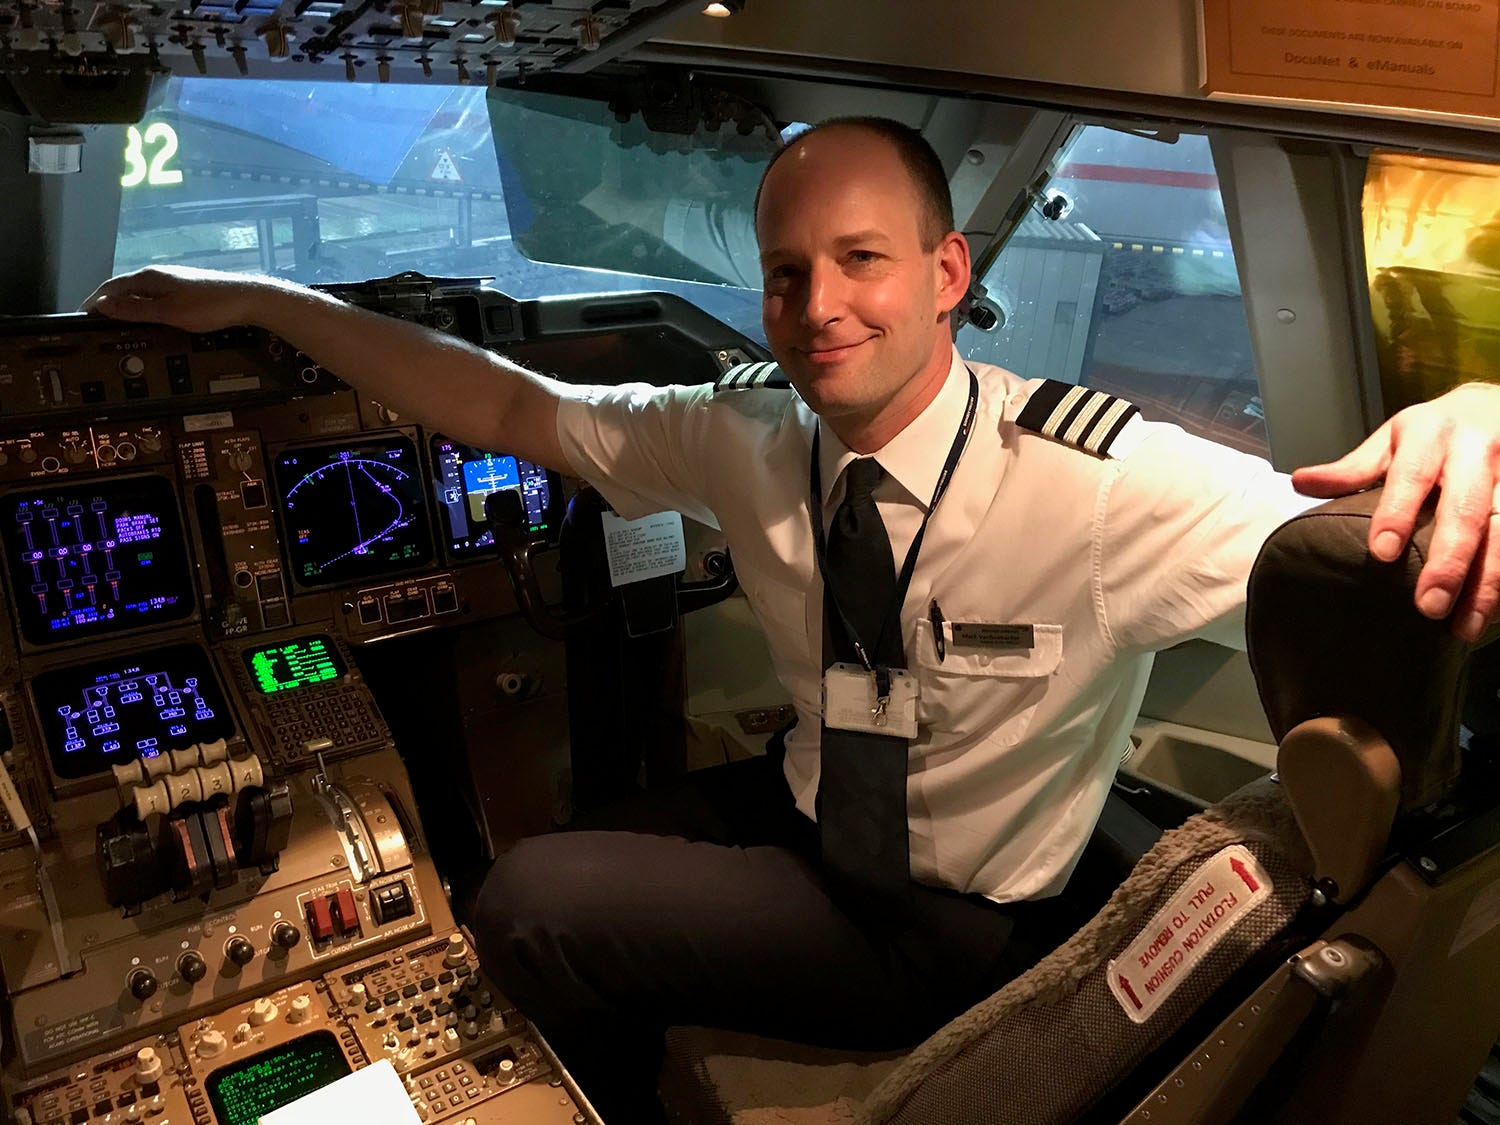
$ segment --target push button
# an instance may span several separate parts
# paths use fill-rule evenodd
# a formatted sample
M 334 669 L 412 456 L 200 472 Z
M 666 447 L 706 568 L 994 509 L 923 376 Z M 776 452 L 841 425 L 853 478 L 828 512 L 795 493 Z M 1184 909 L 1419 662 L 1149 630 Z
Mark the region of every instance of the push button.
M 165 363 L 170 391 L 175 395 L 188 394 L 193 392 L 189 362 L 187 355 L 171 355 L 166 357 Z
M 247 480 L 241 482 L 242 505 L 246 510 L 263 508 L 267 506 L 267 495 L 264 482 L 260 480 Z
M 408 887 L 404 881 L 397 882 L 374 888 L 371 895 L 371 909 L 378 924 L 386 924 L 397 919 L 412 916 L 414 910 Z
M 450 583 L 442 583 L 433 585 L 431 592 L 431 600 L 433 612 L 437 614 L 444 614 L 458 611 L 458 601 L 456 589 Z

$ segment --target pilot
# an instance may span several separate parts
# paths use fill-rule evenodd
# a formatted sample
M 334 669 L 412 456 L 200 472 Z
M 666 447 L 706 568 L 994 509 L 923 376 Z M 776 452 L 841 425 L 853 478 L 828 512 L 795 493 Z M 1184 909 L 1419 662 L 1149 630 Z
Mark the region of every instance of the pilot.
M 1500 602 L 1500 537 L 1489 535 L 1500 468 L 1500 388 L 1472 384 L 1400 413 L 1340 462 L 1281 477 L 1263 462 L 1139 418 L 1128 402 L 961 361 L 949 320 L 970 282 L 969 248 L 954 227 L 943 168 L 918 133 L 890 121 L 848 118 L 807 131 L 776 154 L 756 199 L 767 340 L 793 389 L 566 385 L 407 322 L 382 317 L 287 283 L 182 269 L 151 269 L 105 282 L 84 307 L 119 319 L 163 321 L 195 332 L 252 322 L 279 334 L 378 400 L 465 442 L 527 458 L 590 479 L 625 517 L 671 508 L 721 527 L 798 719 L 782 752 L 708 771 L 585 829 L 524 840 L 496 862 L 475 905 L 475 934 L 489 972 L 550 1039 L 609 1121 L 652 1121 L 662 1028 L 690 1022 L 831 1045 L 878 1048 L 912 1044 L 1038 960 L 1080 921 L 1078 862 L 1139 709 L 1154 651 L 1195 635 L 1242 647 L 1246 575 L 1266 533 L 1309 500 L 1387 481 L 1369 549 L 1379 561 L 1399 555 L 1424 498 L 1439 485 L 1438 530 L 1416 594 L 1420 610 L 1474 639 Z

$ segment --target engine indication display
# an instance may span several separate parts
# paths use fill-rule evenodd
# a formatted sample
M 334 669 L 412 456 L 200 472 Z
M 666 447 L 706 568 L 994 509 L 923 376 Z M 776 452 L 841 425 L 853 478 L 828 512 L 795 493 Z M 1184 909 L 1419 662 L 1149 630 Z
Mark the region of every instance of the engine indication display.
M 336 680 L 348 671 L 329 636 L 315 635 L 267 645 L 245 651 L 242 656 L 256 690 L 263 694 L 276 694 L 319 683 Z
M 286 526 L 289 560 L 294 579 L 304 587 L 364 581 L 424 566 L 432 561 L 433 551 L 416 448 L 410 440 L 397 434 L 348 444 L 324 444 L 285 450 L 275 459 L 274 472 Z
M 52 644 L 182 619 L 192 615 L 194 603 L 184 538 L 171 482 L 151 475 L 12 493 L 0 503 L 0 528 L 22 636 L 34 645 Z
M 195 644 L 178 644 L 131 655 L 41 673 L 34 678 L 32 689 L 53 769 L 59 778 L 76 779 L 102 770 L 108 766 L 138 756 L 148 757 L 234 734 L 234 725 L 205 653 Z
M 493 538 L 483 506 L 488 495 L 507 488 L 520 494 L 530 533 L 555 539 L 560 521 L 561 481 L 557 474 L 524 459 L 477 449 L 436 434 L 430 439 L 438 500 L 446 522 L 449 554 L 457 559 L 489 552 L 493 545 Z

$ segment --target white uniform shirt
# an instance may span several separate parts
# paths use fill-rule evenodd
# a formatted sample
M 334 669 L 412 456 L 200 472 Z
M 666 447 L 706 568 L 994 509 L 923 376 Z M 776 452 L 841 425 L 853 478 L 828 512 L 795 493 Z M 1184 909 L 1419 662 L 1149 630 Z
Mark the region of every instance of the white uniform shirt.
M 1010 901 L 1060 892 L 1093 830 L 1143 697 L 1154 651 L 1196 635 L 1241 648 L 1247 575 L 1261 544 L 1274 527 L 1310 504 L 1264 461 L 1186 434 L 1177 426 L 1132 419 L 1104 459 L 1016 427 L 1015 419 L 1037 385 L 1000 368 L 976 365 L 981 394 L 974 430 L 945 497 L 931 518 L 901 616 L 907 665 L 920 683 L 919 735 L 910 743 L 908 785 L 911 875 L 920 882 Z M 816 417 L 797 395 L 766 389 L 714 393 L 710 386 L 660 388 L 631 384 L 591 389 L 559 410 L 558 435 L 569 461 L 627 519 L 670 508 L 723 530 L 743 589 L 767 636 L 775 670 L 795 705 L 799 722 L 787 741 L 785 773 L 800 809 L 813 818 L 818 781 L 822 662 L 822 583 L 816 572 L 808 512 L 810 452 Z M 964 411 L 970 375 L 956 352 L 947 380 L 929 408 L 875 455 L 888 475 L 875 494 L 899 567 L 921 521 Z M 1033 625 L 1033 647 L 1006 651 L 956 645 L 947 626 L 946 659 L 938 660 L 928 610 L 935 597 L 947 622 Z M 825 426 L 820 450 L 825 527 L 843 496 L 842 468 L 855 455 Z

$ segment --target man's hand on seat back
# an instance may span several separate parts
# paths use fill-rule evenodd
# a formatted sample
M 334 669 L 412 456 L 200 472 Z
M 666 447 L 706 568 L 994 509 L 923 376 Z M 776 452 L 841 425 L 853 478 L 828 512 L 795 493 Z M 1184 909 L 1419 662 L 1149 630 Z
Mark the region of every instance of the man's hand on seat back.
M 1382 499 L 1371 522 L 1369 550 L 1377 558 L 1388 562 L 1398 556 L 1413 530 L 1418 512 L 1434 488 L 1441 488 L 1429 558 L 1420 575 L 1416 593 L 1417 608 L 1426 616 L 1437 619 L 1451 615 L 1454 634 L 1473 642 L 1500 613 L 1500 528 L 1496 528 L 1497 488 L 1500 484 L 1500 385 L 1467 383 L 1432 401 L 1411 406 L 1392 417 L 1359 446 L 1336 462 L 1296 470 L 1292 479 L 1299 492 L 1316 497 L 1335 497 L 1385 481 Z

